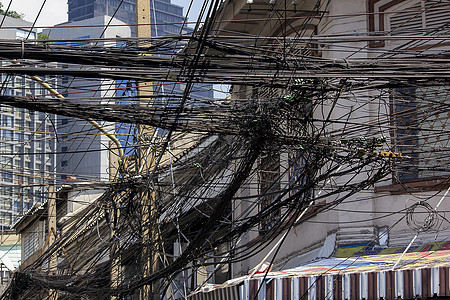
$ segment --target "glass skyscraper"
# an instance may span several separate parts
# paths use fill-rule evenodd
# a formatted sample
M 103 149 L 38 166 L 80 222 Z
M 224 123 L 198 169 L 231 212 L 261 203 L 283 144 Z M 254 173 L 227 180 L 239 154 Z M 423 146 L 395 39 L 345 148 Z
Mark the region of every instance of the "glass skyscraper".
M 150 0 L 151 10 L 151 24 L 161 24 L 152 26 L 152 36 L 164 36 L 178 34 L 180 33 L 184 19 L 183 12 L 183 7 L 171 3 L 170 0 Z M 121 1 L 122 0 L 68 0 L 68 14 L 69 22 L 74 21 L 78 21 L 104 15 L 113 16 Z M 124 0 L 114 17 L 130 25 L 136 23 L 135 16 L 135 0 Z M 135 26 L 131 26 L 133 36 L 136 31 Z
M 132 25 L 136 23 L 135 8 L 135 0 L 124 0 L 117 11 L 117 9 L 122 0 L 68 0 L 68 9 L 69 22 L 82 20 L 105 15 L 112 16 L 128 24 Z M 171 3 L 171 0 L 150 0 L 150 14 L 152 26 L 151 27 L 153 37 L 170 36 L 189 33 L 193 30 L 182 23 L 186 20 L 183 14 L 183 7 Z M 159 85 L 156 82 L 152 93 L 162 96 L 158 101 L 159 105 L 176 105 L 177 101 L 163 95 L 175 95 L 182 96 L 186 84 L 175 84 Z M 213 85 L 196 83 L 193 86 L 190 93 L 190 98 L 195 99 L 212 99 L 214 96 Z M 127 126 L 124 124 L 118 124 L 116 130 L 116 134 L 130 134 L 133 130 L 132 126 Z M 128 84 L 125 80 L 116 83 L 118 88 L 123 88 Z M 135 36 L 136 30 L 136 26 L 130 26 L 131 30 L 131 35 Z M 128 143 L 121 138 L 122 147 L 127 147 Z M 127 89 L 131 94 L 135 93 L 135 89 Z
M 58 132 L 61 137 L 57 145 L 56 168 L 64 183 L 70 183 L 74 180 L 81 181 L 99 181 L 104 182 L 110 179 L 110 154 L 108 150 L 110 140 L 105 134 L 97 134 L 98 130 L 85 120 L 62 116 L 58 116 Z M 106 41 L 95 42 L 96 46 L 101 47 L 116 46 L 112 43 L 107 39 L 130 37 L 130 29 L 124 22 L 105 15 L 59 24 L 52 28 L 43 31 L 59 46 L 86 47 L 94 45 L 84 39 L 104 37 Z M 117 81 L 99 78 L 92 78 L 88 79 L 61 75 L 58 79 L 58 91 L 67 98 L 89 98 L 98 103 L 107 103 L 109 97 L 115 96 L 115 87 Z M 121 138 L 124 133 L 115 131 L 115 124 L 111 122 L 98 122 L 103 129 L 111 133 L 116 132 Z M 74 65 L 62 63 L 60 67 L 64 69 L 78 68 Z M 103 30 L 106 24 L 113 24 L 106 31 Z

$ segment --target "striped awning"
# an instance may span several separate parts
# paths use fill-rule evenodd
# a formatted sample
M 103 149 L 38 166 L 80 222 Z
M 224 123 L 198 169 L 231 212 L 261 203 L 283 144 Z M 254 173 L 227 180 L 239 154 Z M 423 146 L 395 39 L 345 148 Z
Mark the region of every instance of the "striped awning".
M 243 287 L 236 285 L 232 285 L 234 286 L 227 286 L 229 287 L 215 289 L 211 291 L 208 291 L 204 289 L 200 291 L 189 296 L 189 300 L 207 300 L 211 299 L 218 300 L 237 300 L 242 299 L 240 295 L 242 288 Z
M 432 247 L 425 245 L 403 255 L 398 269 L 392 270 L 404 249 L 385 249 L 372 255 L 361 255 L 373 250 L 365 248 L 364 252 L 356 252 L 352 249 L 352 256 L 325 259 L 287 270 L 269 272 L 264 279 L 264 274 L 257 274 L 250 278 L 246 276 L 231 280 L 221 285 L 214 285 L 195 293 L 189 297 L 194 300 L 223 300 L 227 299 L 238 300 L 304 299 L 313 300 L 329 299 L 338 300 L 364 299 L 368 300 L 391 299 L 414 299 L 418 297 L 425 299 L 429 297 L 450 297 L 450 276 L 449 272 L 450 260 L 449 242 L 441 243 L 434 243 Z M 336 254 L 342 254 L 341 250 Z
M 357 299 L 387 299 L 413 299 L 417 297 L 424 298 L 436 296 L 450 296 L 449 281 L 449 267 L 431 267 L 433 268 L 412 269 L 393 271 L 367 272 L 299 277 L 288 277 L 245 280 L 238 285 L 223 287 L 207 292 L 203 291 L 191 295 L 190 299 L 195 300 L 251 300 L 255 299 L 262 300 L 288 299 L 297 300 L 303 299 L 314 300 L 328 299 L 332 300 Z

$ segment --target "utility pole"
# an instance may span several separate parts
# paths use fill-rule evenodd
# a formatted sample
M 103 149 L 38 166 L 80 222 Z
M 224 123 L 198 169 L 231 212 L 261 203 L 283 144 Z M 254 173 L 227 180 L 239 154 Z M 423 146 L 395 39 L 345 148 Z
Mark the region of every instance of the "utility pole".
M 110 234 L 114 242 L 111 247 L 110 251 L 111 267 L 111 288 L 114 292 L 119 286 L 121 277 L 121 271 L 122 273 L 120 254 L 118 249 L 120 246 L 120 241 L 115 240 L 113 231 Z M 109 180 L 111 183 L 119 178 L 121 165 L 126 168 L 125 163 L 125 156 L 119 157 L 118 149 L 114 150 L 109 150 Z M 117 210 L 116 214 L 111 214 L 112 223 L 116 222 L 119 218 L 120 210 Z M 111 296 L 111 300 L 115 300 L 120 298 L 120 296 L 113 295 Z M 109 146 L 110 149 L 114 149 L 114 144 L 111 140 Z
M 54 185 L 50 185 L 48 191 L 48 247 L 50 248 L 53 243 L 55 242 L 56 238 L 53 233 L 56 232 L 56 208 L 57 210 L 56 201 L 56 196 L 55 189 Z M 49 258 L 49 264 L 48 269 L 50 275 L 56 275 L 57 271 L 57 251 L 54 251 Z M 50 288 L 49 293 L 49 299 L 53 300 L 57 300 L 57 291 Z
M 145 184 L 140 192 L 141 221 L 142 225 L 141 231 L 143 248 L 141 256 L 137 258 L 140 262 L 142 277 L 149 277 L 156 268 L 152 262 L 154 254 L 152 250 L 154 235 L 151 230 L 150 223 L 152 211 L 152 203 L 153 193 L 147 190 Z M 135 157 L 135 170 L 137 174 L 144 174 L 149 172 L 152 168 L 153 160 L 150 154 L 150 147 L 141 145 L 143 144 L 148 145 L 155 130 L 152 127 L 139 125 L 137 129 L 137 141 L 140 145 Z M 150 13 L 150 0 L 136 0 L 135 10 L 137 27 L 136 32 L 138 38 L 147 38 L 151 37 Z M 122 279 L 121 275 L 123 271 L 118 241 L 111 247 L 111 287 L 113 290 L 119 287 Z M 137 82 L 137 90 L 139 105 L 149 106 L 153 104 L 145 100 L 147 96 L 152 96 L 152 89 L 149 83 L 143 82 Z M 116 175 L 120 172 L 114 172 L 114 168 L 118 168 L 122 167 L 122 170 L 130 171 L 130 161 L 124 156 L 122 151 L 121 161 L 115 162 L 110 160 L 110 180 L 114 180 Z M 141 291 L 141 299 L 159 299 L 159 293 L 153 293 L 152 285 L 145 285 Z M 116 211 L 115 218 L 120 219 L 120 211 Z M 141 48 L 150 45 L 147 43 L 140 43 Z M 117 300 L 120 296 L 111 296 L 111 300 Z M 111 153 L 111 158 L 115 153 Z
M 154 204 L 156 196 L 154 191 L 150 191 L 145 183 L 141 191 L 140 198 L 142 230 L 142 246 L 143 246 L 141 259 L 142 273 L 143 277 L 147 277 L 157 270 L 157 253 L 154 249 L 157 244 L 157 232 L 151 224 L 155 218 L 155 206 Z M 154 150 L 152 150 L 150 144 L 155 133 L 155 129 L 149 126 L 141 126 L 138 127 L 138 136 L 139 142 L 144 144 L 139 147 L 139 153 L 137 156 L 137 168 L 139 174 L 150 174 L 154 166 Z M 137 38 L 147 38 L 151 37 L 150 0 L 136 0 L 136 10 Z M 153 105 L 150 100 L 147 101 L 145 97 L 151 96 L 153 92 L 149 82 L 138 82 L 138 100 L 140 105 L 147 106 Z M 159 299 L 159 288 L 157 283 L 152 285 L 147 285 L 142 288 L 142 295 L 143 299 Z M 146 43 L 142 43 L 143 47 L 150 46 Z M 148 178 L 149 182 L 153 178 Z

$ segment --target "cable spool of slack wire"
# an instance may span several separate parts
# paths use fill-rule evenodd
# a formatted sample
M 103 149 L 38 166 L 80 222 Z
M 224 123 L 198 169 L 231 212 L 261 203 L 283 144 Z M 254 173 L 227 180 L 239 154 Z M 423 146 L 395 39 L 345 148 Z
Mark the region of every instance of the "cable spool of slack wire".
M 431 229 L 436 225 L 437 221 L 437 214 L 435 210 L 431 206 L 428 202 L 421 201 L 411 205 L 407 210 L 406 215 L 407 224 L 413 231 L 420 232 L 425 232 Z

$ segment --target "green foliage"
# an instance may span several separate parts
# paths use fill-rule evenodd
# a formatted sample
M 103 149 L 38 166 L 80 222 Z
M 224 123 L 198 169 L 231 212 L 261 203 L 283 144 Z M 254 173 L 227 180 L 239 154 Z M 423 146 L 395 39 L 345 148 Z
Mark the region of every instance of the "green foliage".
M 46 41 L 50 39 L 48 35 L 44 33 L 39 33 L 37 37 L 38 40 L 41 40 L 36 43 L 41 44 L 43 44 L 47 46 L 49 46 L 53 45 L 53 42 Z
M 6 13 L 7 16 L 18 19 L 24 19 L 25 15 L 23 13 L 19 13 L 16 11 L 11 11 L 11 10 Z M 5 14 L 5 10 L 3 10 L 3 5 L 0 1 L 0 14 L 4 15 Z
M 37 39 L 40 40 L 48 40 L 49 38 L 49 36 L 47 34 L 43 33 L 39 33 Z

